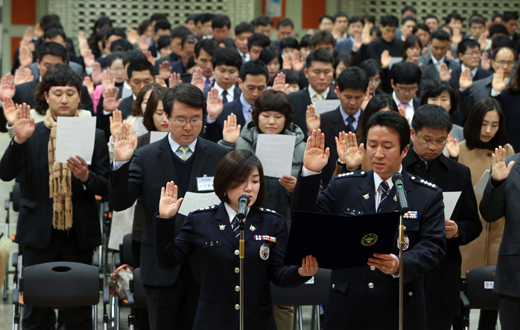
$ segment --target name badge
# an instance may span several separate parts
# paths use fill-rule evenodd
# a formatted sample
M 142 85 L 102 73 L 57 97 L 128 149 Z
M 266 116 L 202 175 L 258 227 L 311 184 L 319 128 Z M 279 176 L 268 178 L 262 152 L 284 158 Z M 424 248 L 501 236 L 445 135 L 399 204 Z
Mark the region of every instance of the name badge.
M 214 177 L 198 177 L 197 180 L 198 191 L 200 192 L 203 191 L 213 191 L 214 189 L 213 185 L 214 179 Z
M 203 248 L 216 247 L 221 246 L 221 242 L 220 240 L 217 240 L 213 241 L 205 241 L 203 245 Z

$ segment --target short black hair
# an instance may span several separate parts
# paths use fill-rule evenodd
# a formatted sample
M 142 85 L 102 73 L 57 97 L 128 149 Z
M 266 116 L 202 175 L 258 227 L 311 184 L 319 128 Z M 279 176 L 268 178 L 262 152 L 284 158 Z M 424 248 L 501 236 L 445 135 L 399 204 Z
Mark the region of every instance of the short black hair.
M 410 128 L 407 119 L 403 116 L 397 112 L 391 111 L 381 111 L 372 115 L 368 120 L 365 133 L 365 141 L 367 141 L 367 137 L 370 130 L 373 126 L 379 126 L 386 127 L 394 131 L 398 134 L 399 138 L 400 146 L 401 153 L 410 142 Z
M 407 16 L 401 19 L 401 25 L 405 24 L 408 21 L 412 21 L 416 23 L 417 23 L 417 21 L 415 17 L 409 16 Z
M 299 44 L 297 39 L 293 37 L 287 37 L 289 38 L 285 38 L 281 41 L 280 42 L 280 47 L 282 50 L 286 48 L 290 48 L 299 50 L 300 48 Z
M 75 87 L 79 94 L 81 91 L 82 81 L 78 74 L 77 74 L 69 67 L 65 64 L 57 63 L 52 66 L 46 73 L 42 80 L 44 86 L 43 91 L 48 93 L 51 87 L 60 86 L 68 86 Z
M 491 21 L 495 21 L 496 18 L 498 18 L 502 19 L 503 16 L 502 13 L 494 12 L 492 16 L 492 17 Z
M 377 61 L 373 59 L 368 59 L 364 61 L 358 67 L 364 71 L 369 79 L 374 76 L 378 74 L 382 80 L 383 76 L 383 71 Z
M 43 39 L 50 39 L 60 36 L 62 37 L 65 42 L 66 38 L 66 35 L 63 29 L 51 28 L 50 29 L 46 29 L 43 36 Z
M 457 53 L 460 54 L 460 53 L 465 54 L 465 52 L 468 50 L 466 49 L 478 48 L 480 52 L 480 44 L 477 40 L 471 39 L 464 39 L 458 44 L 457 49 Z
M 151 15 L 150 20 L 150 21 L 154 22 L 153 21 L 165 20 L 167 19 L 166 15 L 165 15 L 161 13 L 155 13 Z
M 368 14 L 366 14 L 362 16 L 365 21 L 368 21 L 375 25 L 375 23 L 376 19 L 374 15 Z
M 279 71 L 285 74 L 285 80 L 286 84 L 299 84 L 299 73 L 291 69 L 283 69 Z
M 201 23 L 204 24 L 208 22 L 213 20 L 216 15 L 212 13 L 208 12 L 203 14 L 202 13 L 201 19 Z
M 261 15 L 263 16 L 260 16 L 254 20 L 254 26 L 271 26 L 273 25 L 273 21 L 271 17 L 266 15 Z
M 127 37 L 124 29 L 123 28 L 115 27 L 113 28 L 111 28 L 107 36 L 107 40 L 110 36 L 114 35 L 119 36 L 124 39 L 128 38 Z
M 337 55 L 334 61 L 334 69 L 337 70 L 338 65 L 341 63 L 343 63 L 347 68 L 350 67 L 356 66 L 357 62 L 355 57 L 348 53 L 344 53 Z
M 336 22 L 337 18 L 344 17 L 346 17 L 348 21 L 349 17 L 348 16 L 345 12 L 339 12 L 335 14 L 334 17 L 334 23 Z
M 285 122 L 284 129 L 289 128 L 293 121 L 293 114 L 294 112 L 290 100 L 284 92 L 271 89 L 264 92 L 256 99 L 253 109 L 252 114 L 252 126 L 258 126 L 258 117 L 261 112 L 270 111 L 275 111 L 279 112 L 285 116 Z
M 428 14 L 424 19 L 424 23 L 427 19 L 431 18 L 435 19 L 439 24 L 439 20 L 437 16 L 433 14 Z
M 159 29 L 162 30 L 171 30 L 171 25 L 168 20 L 164 19 L 160 19 L 162 20 L 159 20 L 155 23 L 154 28 L 155 33 L 157 33 Z
M 508 11 L 504 11 L 504 12 L 502 16 L 502 20 L 503 22 L 507 22 L 511 20 L 518 20 L 519 18 L 519 16 L 517 12 Z
M 451 12 L 453 13 L 448 14 L 445 19 L 445 24 L 448 25 L 451 21 L 452 19 L 457 20 L 463 22 L 464 20 L 464 19 L 460 14 L 456 12 Z
M 425 127 L 430 128 L 436 130 L 442 130 L 446 129 L 448 134 L 452 131 L 453 124 L 452 120 L 448 112 L 443 107 L 432 104 L 425 104 L 415 109 L 414 115 L 412 121 L 412 127 L 415 131 L 417 133 Z
M 200 54 L 201 49 L 205 51 L 207 53 L 212 56 L 217 48 L 219 47 L 218 42 L 217 42 L 213 39 L 204 39 L 200 41 L 195 45 L 194 53 L 195 51 L 195 56 L 198 58 Z
M 185 36 L 191 34 L 191 33 L 190 29 L 184 26 L 178 26 L 174 28 L 173 27 L 172 33 L 171 35 L 172 39 L 178 38 L 182 38 L 181 39 Z
M 277 58 L 281 68 L 282 64 L 282 59 L 278 47 L 270 45 L 262 50 L 260 54 L 258 59 L 262 61 L 266 66 L 274 59 Z
M 310 47 L 311 43 L 312 35 L 308 34 L 307 34 L 303 36 L 300 41 L 300 49 L 303 48 Z
M 504 146 L 508 141 L 506 126 L 506 120 L 500 104 L 495 98 L 487 97 L 479 100 L 469 112 L 463 131 L 467 147 L 470 149 L 479 148 L 481 141 L 480 139 L 483 120 L 487 112 L 495 110 L 499 113 L 499 127 L 494 137 L 489 142 L 489 149 L 492 151 L 499 146 Z
M 111 52 L 115 51 L 119 51 L 126 52 L 134 49 L 133 45 L 127 40 L 125 39 L 119 39 L 117 40 L 112 42 L 110 46 L 110 50 Z
M 372 115 L 380 111 L 384 108 L 389 107 L 390 111 L 394 111 L 398 114 L 398 108 L 396 104 L 391 95 L 385 94 L 379 94 L 373 96 L 368 103 L 365 109 L 362 113 L 360 118 L 358 127 L 356 130 L 356 136 L 359 143 L 366 143 L 365 129 L 367 125 L 368 121 Z
M 508 31 L 506 26 L 503 24 L 499 23 L 495 23 L 490 26 L 488 30 L 489 34 L 489 39 L 494 39 L 494 36 L 497 34 L 501 34 L 508 35 Z
M 421 29 L 420 30 L 426 31 L 429 35 L 430 34 L 430 30 L 428 26 L 426 24 L 422 23 L 418 23 L 414 28 L 414 34 L 417 30 Z
M 47 25 L 52 22 L 60 22 L 60 18 L 58 15 L 54 14 L 49 14 L 42 16 L 42 17 L 39 22 L 40 26 L 43 30 L 45 30 Z
M 401 15 L 403 15 L 406 11 L 410 11 L 416 14 L 417 14 L 417 9 L 416 11 L 415 7 L 411 6 L 405 6 L 401 11 Z
M 135 50 L 131 50 L 124 53 L 123 63 L 126 67 L 126 64 L 141 60 L 143 60 L 147 61 L 147 58 L 145 54 L 139 50 L 137 49 L 133 49 Z
M 231 27 L 231 22 L 228 16 L 224 15 L 216 15 L 212 20 L 212 29 L 218 28 L 222 28 L 227 27 L 229 30 Z
M 334 18 L 330 15 L 327 14 L 320 16 L 319 21 L 320 25 L 322 23 L 323 19 L 328 19 L 332 21 L 333 22 L 334 22 Z
M 380 38 L 382 34 L 381 33 L 380 29 L 376 26 L 374 26 L 370 29 L 370 33 L 371 35 L 375 33 L 378 38 Z
M 197 14 L 191 14 L 187 16 L 185 20 L 185 24 L 190 23 L 188 22 L 193 20 L 195 23 Z
M 320 62 L 329 63 L 333 66 L 334 66 L 334 56 L 324 49 L 318 48 L 320 49 L 315 49 L 310 52 L 306 59 L 306 68 L 308 69 L 312 66 L 312 62 L 316 61 Z
M 509 36 L 509 35 L 505 34 L 507 35 L 501 35 L 495 36 L 492 40 L 491 50 L 493 55 L 497 53 L 497 51 L 501 48 L 507 47 L 508 48 L 513 49 L 514 45 L 512 41 Z
M 433 41 L 433 39 L 436 39 L 440 41 L 450 41 L 450 35 L 445 31 L 441 28 L 439 28 L 431 33 L 430 37 L 430 41 Z
M 149 71 L 152 77 L 156 76 L 155 75 L 155 67 L 147 60 L 137 60 L 135 61 L 130 63 L 127 69 L 127 75 L 128 79 L 131 79 L 133 72 Z
M 165 113 L 170 117 L 175 101 L 180 102 L 197 109 L 201 109 L 203 113 L 203 117 L 206 113 L 206 99 L 200 89 L 194 85 L 187 83 L 179 83 L 173 87 L 168 89 L 163 101 L 164 109 Z
M 266 84 L 269 80 L 269 72 L 267 67 L 262 61 L 258 60 L 253 60 L 255 61 L 249 61 L 243 64 L 239 72 L 239 77 L 242 81 L 243 83 L 246 79 L 246 76 L 249 75 L 258 76 L 256 75 L 261 75 L 265 76 L 266 80 Z
M 254 46 L 256 46 L 264 48 L 270 45 L 271 43 L 270 38 L 265 35 L 261 33 L 253 33 L 253 34 L 248 40 L 248 49 L 250 49 Z
M 276 29 L 279 29 L 281 27 L 289 26 L 293 29 L 294 29 L 294 25 L 293 21 L 289 18 L 283 18 L 279 20 L 276 26 Z
M 484 26 L 486 25 L 486 24 L 485 20 L 479 17 L 473 17 L 475 18 L 471 18 L 468 23 L 468 26 L 471 28 L 472 25 L 475 24 L 480 24 Z
M 67 49 L 62 45 L 58 43 L 54 42 L 45 42 L 40 44 L 38 48 L 38 58 L 40 62 L 42 61 L 44 56 L 47 55 L 52 55 L 61 57 L 63 61 L 63 63 L 67 63 Z
M 439 29 L 439 30 L 444 29 L 446 29 L 450 31 L 449 33 L 450 39 L 453 34 L 453 29 L 448 25 L 442 25 L 444 26 L 440 26 Z
M 399 23 L 399 21 L 397 17 L 393 15 L 384 15 L 386 16 L 382 16 L 380 20 L 380 25 L 384 27 L 386 26 L 393 27 L 398 27 Z
M 419 85 L 421 81 L 422 76 L 422 72 L 418 65 L 412 62 L 401 62 L 396 64 L 392 68 L 392 77 L 394 84 L 406 84 L 408 85 L 417 83 Z
M 172 37 L 169 35 L 162 35 L 164 36 L 160 36 L 157 42 L 157 48 L 159 51 L 164 48 L 169 47 L 171 44 Z
M 186 43 L 191 44 L 196 44 L 198 42 L 198 38 L 194 35 L 192 34 L 190 34 L 183 37 L 181 42 L 181 46 L 183 49 Z
M 340 91 L 341 92 L 348 88 L 348 89 L 359 90 L 365 93 L 368 87 L 369 83 L 369 79 L 365 71 L 360 68 L 356 67 L 349 67 L 341 72 L 337 80 L 337 84 Z
M 311 47 L 315 47 L 320 44 L 330 44 L 333 46 L 335 46 L 336 41 L 333 36 L 331 32 L 327 30 L 320 30 L 315 32 L 313 36 L 311 38 Z
M 151 25 L 151 21 L 147 19 L 145 19 L 140 23 L 138 28 L 137 31 L 139 35 L 140 35 L 144 34 L 149 26 Z
M 221 48 L 217 46 L 214 51 L 212 57 L 212 62 L 214 70 L 217 66 L 222 65 L 235 67 L 239 72 L 242 66 L 242 58 L 236 50 L 231 48 Z
M 349 26 L 354 23 L 362 23 L 363 27 L 365 24 L 365 22 L 362 16 L 352 16 L 349 21 Z
M 111 52 L 107 57 L 107 67 L 110 67 L 113 62 L 118 59 L 124 60 L 125 53 L 120 51 L 114 51 L 116 52 Z
M 420 104 L 423 105 L 428 104 L 428 98 L 434 98 L 440 96 L 446 90 L 450 96 L 451 107 L 448 113 L 452 114 L 457 111 L 459 99 L 458 94 L 454 89 L 449 82 L 437 80 L 433 80 L 427 84 L 422 92 L 420 100 Z
M 250 32 L 250 33 L 254 33 L 254 26 L 246 22 L 243 22 L 235 26 L 234 33 L 235 31 L 235 36 L 237 36 L 243 33 Z

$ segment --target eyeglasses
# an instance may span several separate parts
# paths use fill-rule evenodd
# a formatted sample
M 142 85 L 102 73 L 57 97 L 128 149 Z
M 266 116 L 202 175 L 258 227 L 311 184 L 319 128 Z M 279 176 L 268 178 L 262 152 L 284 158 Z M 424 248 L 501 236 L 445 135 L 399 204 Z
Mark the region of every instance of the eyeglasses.
M 432 145 L 436 147 L 443 147 L 447 144 L 447 140 L 443 141 L 422 141 L 417 134 L 417 138 L 419 142 L 423 145 L 428 146 L 432 146 Z
M 466 53 L 463 55 L 467 56 L 471 56 L 476 57 L 480 56 L 480 52 L 469 52 L 471 53 Z
M 188 122 L 192 125 L 190 126 L 197 126 L 202 123 L 203 119 L 199 118 L 194 119 L 178 118 L 172 118 L 174 117 L 170 118 L 175 122 L 177 126 L 185 126 Z
M 501 66 L 505 66 L 514 67 L 514 61 L 496 61 L 497 65 Z
M 404 93 L 415 94 L 418 89 L 419 88 L 414 87 L 410 88 L 398 87 L 396 85 L 396 91 Z

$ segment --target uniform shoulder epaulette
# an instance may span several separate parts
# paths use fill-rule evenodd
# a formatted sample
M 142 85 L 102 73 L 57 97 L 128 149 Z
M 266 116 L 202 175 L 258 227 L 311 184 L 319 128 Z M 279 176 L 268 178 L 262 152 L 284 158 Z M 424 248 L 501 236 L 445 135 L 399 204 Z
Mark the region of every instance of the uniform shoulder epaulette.
M 201 212 L 205 211 L 216 210 L 216 209 L 218 205 L 214 204 L 216 205 L 213 205 L 205 207 L 200 208 L 193 211 L 191 212 Z
M 277 212 L 276 211 L 261 207 L 259 208 L 258 209 L 259 213 L 260 212 L 272 214 L 276 215 L 282 218 L 284 217 Z
M 426 186 L 431 188 L 435 190 L 441 189 L 437 186 L 437 185 L 433 183 L 415 176 L 411 176 L 412 183 L 413 182 Z
M 357 177 L 364 177 L 368 174 L 364 171 L 352 171 L 348 172 L 337 175 L 338 178 Z

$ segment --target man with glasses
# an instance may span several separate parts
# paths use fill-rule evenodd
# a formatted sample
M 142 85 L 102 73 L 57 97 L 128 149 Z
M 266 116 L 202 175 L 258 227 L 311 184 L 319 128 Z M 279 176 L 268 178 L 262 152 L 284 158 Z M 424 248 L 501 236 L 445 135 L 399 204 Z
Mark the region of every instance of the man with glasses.
M 459 54 L 459 58 L 461 61 L 461 66 L 455 69 L 451 72 L 451 76 L 449 82 L 455 90 L 459 90 L 460 85 L 459 81 L 461 77 L 461 73 L 468 70 L 470 76 L 473 81 L 477 81 L 485 78 L 493 74 L 489 71 L 485 70 L 480 67 L 480 54 L 481 56 L 480 45 L 477 40 L 469 39 L 465 39 L 458 45 L 457 50 Z M 467 77 L 468 72 L 466 72 Z
M 458 245 L 465 245 L 478 237 L 482 231 L 482 227 L 477 209 L 477 204 L 471 179 L 471 174 L 468 167 L 448 158 L 443 154 L 443 150 L 447 143 L 449 134 L 453 125 L 449 113 L 442 107 L 434 105 L 424 105 L 416 109 L 412 122 L 411 136 L 412 144 L 408 153 L 402 162 L 403 169 L 410 173 L 439 186 L 443 192 L 461 192 L 452 215 L 446 215 L 445 224 L 447 248 L 446 255 L 437 266 L 425 274 L 425 295 L 428 329 L 437 330 L 449 330 L 454 316 L 460 316 L 460 300 L 459 296 L 460 288 L 461 257 Z
M 422 74 L 421 70 L 418 65 L 412 62 L 401 62 L 393 66 L 392 73 L 391 85 L 394 91 L 392 97 L 398 106 L 404 109 L 406 113 L 406 117 L 409 123 L 412 121 L 415 109 L 420 106 L 420 101 L 419 97 L 415 97 L 418 87 L 421 82 Z
M 163 270 L 158 267 L 154 246 L 154 215 L 158 210 L 161 189 L 167 181 L 173 181 L 178 187 L 178 197 L 184 197 L 187 192 L 209 192 L 213 190 L 204 188 L 199 184 L 201 178 L 212 181 L 216 167 L 227 151 L 224 147 L 199 137 L 203 126 L 203 119 L 206 112 L 206 99 L 198 87 L 190 84 L 181 83 L 169 89 L 163 101 L 164 109 L 170 123 L 170 132 L 164 139 L 134 151 L 137 139 L 128 128 L 128 124 L 122 125 L 121 132 L 115 139 L 114 152 L 115 157 L 111 179 L 111 202 L 115 211 L 122 211 L 131 206 L 141 195 L 145 210 L 145 223 L 141 244 L 141 258 L 142 280 L 146 291 L 150 321 L 150 330 L 169 329 L 173 326 L 177 329 L 192 329 L 200 290 L 200 272 L 197 259 L 193 258 L 172 270 Z M 176 218 L 176 233 L 179 230 L 186 217 L 179 214 Z

